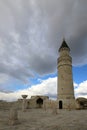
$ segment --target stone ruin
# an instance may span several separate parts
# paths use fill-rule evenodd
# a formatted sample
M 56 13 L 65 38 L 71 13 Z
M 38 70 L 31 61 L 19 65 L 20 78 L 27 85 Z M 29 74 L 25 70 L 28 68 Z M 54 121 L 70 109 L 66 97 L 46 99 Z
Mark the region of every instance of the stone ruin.
M 29 99 L 24 98 L 28 96 L 26 95 L 22 95 L 23 99 L 21 100 L 22 99 L 18 99 L 22 101 L 22 111 L 24 109 L 25 111 L 25 109 L 38 108 L 43 108 L 44 102 L 44 101 L 48 99 L 49 101 L 49 97 L 47 96 L 43 96 L 39 95 L 35 96 L 31 96 L 31 98 Z
M 57 88 L 58 92 L 57 93 L 57 100 L 55 101 L 49 100 L 49 97 L 47 96 L 38 95 L 36 96 L 31 96 L 31 98 L 29 99 L 27 99 L 27 95 L 22 95 L 22 99 L 18 99 L 18 101 L 11 103 L 4 102 L 0 102 L 0 108 L 11 108 L 11 106 L 17 107 L 17 109 L 21 109 L 22 106 L 22 111 L 26 111 L 26 109 L 35 108 L 43 108 L 47 109 L 50 108 L 57 109 L 55 108 L 62 109 L 76 109 L 85 108 L 83 107 L 87 108 L 87 101 L 79 100 L 75 100 L 74 91 L 73 83 L 72 68 L 72 57 L 70 55 L 70 49 L 65 40 L 64 39 L 59 49 L 59 56 L 57 60 L 58 79 L 56 80 L 58 81 Z
M 87 99 L 82 97 L 80 97 L 76 99 L 76 103 L 77 101 L 80 107 L 78 108 L 80 109 L 87 109 Z
M 29 99 L 27 99 L 27 96 L 29 95 L 22 95 L 22 99 L 18 99 L 18 101 L 12 102 L 10 102 L 0 101 L 0 109 L 4 109 L 2 110 L 6 109 L 10 110 L 9 113 L 9 119 L 8 121 L 9 125 L 15 125 L 19 124 L 18 115 L 18 110 L 23 110 L 21 111 L 25 112 L 29 109 L 34 109 L 32 108 L 37 109 L 42 109 L 48 113 L 50 112 L 51 113 L 56 115 L 57 113 L 58 115 L 58 101 L 56 100 L 57 101 L 49 99 L 49 97 L 47 96 L 40 96 L 42 95 L 33 96 Z M 85 98 L 79 98 L 77 99 L 76 100 L 77 103 L 76 106 L 77 104 L 76 108 L 77 110 L 82 109 L 87 109 L 87 99 Z M 68 110 L 72 110 L 69 108 L 68 106 Z
M 18 114 L 17 109 L 13 108 L 10 109 L 9 118 L 9 125 L 15 125 L 19 124 L 18 118 Z
M 23 98 L 17 100 L 17 101 L 10 102 L 2 101 L 1 99 L 0 104 L 0 109 L 7 110 L 9 110 L 11 108 L 17 108 L 19 110 L 26 111 L 28 109 L 37 108 L 41 108 L 45 110 L 52 108 L 51 109 L 57 108 L 58 110 L 58 101 L 56 100 L 57 101 L 49 99 L 49 97 L 47 96 L 38 95 L 36 96 L 31 96 L 30 100 L 29 98 L 28 100 L 27 96 L 24 100 Z M 77 98 L 76 101 L 76 109 L 87 109 L 87 99 L 85 98 Z M 70 109 L 69 106 L 66 108 Z

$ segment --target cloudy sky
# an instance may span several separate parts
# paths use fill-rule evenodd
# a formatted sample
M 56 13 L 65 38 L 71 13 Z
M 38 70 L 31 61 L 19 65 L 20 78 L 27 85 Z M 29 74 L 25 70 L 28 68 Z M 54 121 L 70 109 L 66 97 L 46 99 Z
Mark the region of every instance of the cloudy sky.
M 58 49 L 62 43 L 62 39 L 65 38 L 68 44 L 71 49 L 71 54 L 73 61 L 73 74 L 75 93 L 76 97 L 82 96 L 83 97 L 87 97 L 87 40 L 87 0 L 14 0 L 16 1 L 10 0 L 0 0 L 0 100 L 4 99 L 5 100 L 15 100 L 21 97 L 21 94 L 28 94 L 29 96 L 39 94 L 49 95 L 52 99 L 56 97 L 57 83 L 57 59 L 59 55 L 58 53 Z

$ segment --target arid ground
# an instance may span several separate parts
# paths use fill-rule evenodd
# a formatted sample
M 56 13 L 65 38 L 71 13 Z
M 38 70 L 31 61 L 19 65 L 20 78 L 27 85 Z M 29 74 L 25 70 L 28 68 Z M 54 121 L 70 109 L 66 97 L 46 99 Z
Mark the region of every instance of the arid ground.
M 19 110 L 18 113 L 19 124 L 13 126 L 9 125 L 9 119 L 8 121 L 9 115 L 9 111 L 7 110 L 0 110 L 0 130 L 87 130 L 87 110 L 70 110 L 72 111 L 66 110 L 58 110 L 58 114 L 53 113 L 52 110 L 46 110 L 46 111 L 42 109 L 30 109 L 25 112 L 21 112 L 23 111 Z

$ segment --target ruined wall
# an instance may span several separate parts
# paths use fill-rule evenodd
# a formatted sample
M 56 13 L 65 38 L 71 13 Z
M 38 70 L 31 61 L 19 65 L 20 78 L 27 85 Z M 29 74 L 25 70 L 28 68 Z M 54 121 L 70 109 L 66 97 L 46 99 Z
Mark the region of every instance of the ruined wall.
M 7 110 L 11 108 L 14 108 L 21 109 L 22 104 L 22 100 L 20 103 L 20 101 L 8 102 L 4 101 L 0 101 L 0 109 Z
M 45 109 L 49 109 L 58 108 L 58 102 L 57 101 L 46 99 L 48 100 L 44 100 L 43 108 Z

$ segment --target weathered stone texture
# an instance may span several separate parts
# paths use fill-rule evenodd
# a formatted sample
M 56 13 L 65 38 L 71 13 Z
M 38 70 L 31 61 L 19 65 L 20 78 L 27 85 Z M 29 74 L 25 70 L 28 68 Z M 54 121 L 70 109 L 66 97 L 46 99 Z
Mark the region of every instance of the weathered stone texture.
M 13 108 L 10 109 L 9 120 L 9 125 L 17 125 L 19 123 L 18 118 L 18 114 L 17 109 Z
M 58 98 L 58 108 L 63 109 L 61 108 L 66 109 L 71 108 L 71 109 L 75 108 L 75 102 L 74 91 L 73 82 L 72 67 L 72 59 L 70 55 L 69 54 L 70 50 L 68 46 L 67 48 L 68 44 L 67 46 L 62 46 L 61 44 L 61 47 L 59 51 L 60 52 L 60 56 L 57 61 L 58 77 L 58 84 L 57 89 L 58 87 L 58 93 L 57 91 L 58 95 L 57 94 Z M 66 44 L 66 42 L 61 43 L 64 44 Z

